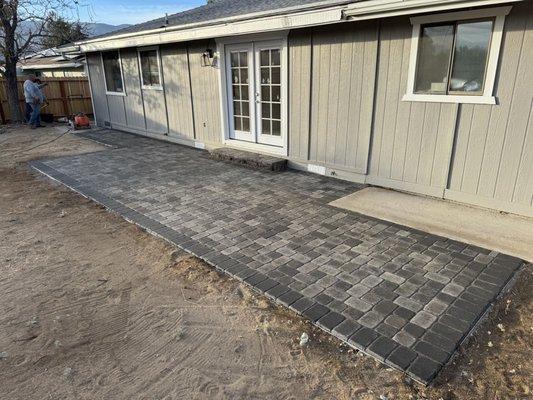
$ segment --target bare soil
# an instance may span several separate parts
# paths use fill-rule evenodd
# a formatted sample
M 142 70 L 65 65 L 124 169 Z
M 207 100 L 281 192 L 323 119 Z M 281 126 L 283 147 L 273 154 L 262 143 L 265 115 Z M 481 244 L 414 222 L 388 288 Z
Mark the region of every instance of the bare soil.
M 426 388 L 408 381 L 402 374 L 385 367 L 314 328 L 293 313 L 276 306 L 232 279 L 221 275 L 203 263 L 106 211 L 96 204 L 32 172 L 27 165 L 29 159 L 104 150 L 102 146 L 68 133 L 60 137 L 63 128 L 53 127 L 36 130 L 9 128 L 0 138 L 0 399 L 415 399 L 531 399 L 533 311 L 531 269 L 527 268 L 512 291 L 506 295 L 455 362 L 446 368 L 432 387 Z M 302 349 L 298 342 L 303 331 L 310 335 L 310 343 Z

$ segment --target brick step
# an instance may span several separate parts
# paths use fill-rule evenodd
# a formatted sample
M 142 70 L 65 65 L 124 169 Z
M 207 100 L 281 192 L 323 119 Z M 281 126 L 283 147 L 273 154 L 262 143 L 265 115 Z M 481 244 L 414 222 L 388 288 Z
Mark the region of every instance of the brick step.
M 222 147 L 223 148 L 216 148 L 210 151 L 211 158 L 236 164 L 249 168 L 259 170 L 278 171 L 285 171 L 287 168 L 287 160 L 282 158 L 245 151 Z

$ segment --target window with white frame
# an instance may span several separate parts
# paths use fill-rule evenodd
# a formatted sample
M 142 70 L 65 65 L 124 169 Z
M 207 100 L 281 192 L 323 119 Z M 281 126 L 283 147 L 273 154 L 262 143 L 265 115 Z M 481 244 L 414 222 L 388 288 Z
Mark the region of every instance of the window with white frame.
M 142 84 L 143 88 L 160 88 L 161 86 L 160 69 L 159 56 L 157 48 L 152 48 L 150 49 L 145 49 L 139 50 L 139 55 L 141 70 L 141 74 Z
M 123 83 L 121 65 L 120 60 L 120 56 L 118 51 L 110 51 L 102 53 L 102 60 L 104 71 L 106 90 L 109 93 L 118 93 L 122 94 L 124 91 L 124 87 Z
M 403 100 L 477 103 L 485 103 L 494 104 L 493 91 L 505 15 L 509 12 L 510 7 L 500 7 L 411 18 L 413 29 L 410 66 L 407 93 Z

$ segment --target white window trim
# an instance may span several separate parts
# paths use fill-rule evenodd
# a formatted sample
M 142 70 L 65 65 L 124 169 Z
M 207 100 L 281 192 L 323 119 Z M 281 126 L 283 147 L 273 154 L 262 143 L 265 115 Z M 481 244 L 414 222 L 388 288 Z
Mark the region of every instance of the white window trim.
M 121 79 L 123 91 L 121 92 L 109 91 L 107 87 L 107 82 L 104 62 L 103 59 L 103 53 L 110 52 L 115 50 L 101 52 L 100 54 L 103 76 L 104 74 L 104 82 L 106 89 L 106 95 L 121 96 L 126 96 L 126 89 L 124 83 L 124 78 L 120 51 L 121 50 L 117 49 L 119 65 L 119 67 L 121 75 Z
M 163 90 L 162 81 L 161 61 L 160 56 L 159 46 L 152 46 L 139 48 L 138 47 L 137 51 L 139 66 L 141 84 L 141 88 L 145 90 Z M 142 69 L 141 52 L 145 51 L 149 51 L 154 49 L 156 52 L 156 56 L 158 64 L 158 70 L 160 85 L 148 85 L 144 83 Z
M 414 101 L 448 103 L 489 104 L 496 104 L 496 100 L 493 93 L 504 26 L 505 16 L 509 14 L 512 6 L 489 8 L 423 16 L 411 18 L 411 24 L 413 25 L 410 54 L 409 71 L 407 85 L 407 92 L 402 99 L 404 101 Z M 459 95 L 455 94 L 445 95 L 421 94 L 414 93 L 414 88 L 418 54 L 421 25 L 425 24 L 452 21 L 460 21 L 481 18 L 494 18 L 494 23 L 487 63 L 483 93 L 479 95 Z
M 219 92 L 221 100 L 220 104 L 221 126 L 222 126 L 221 133 L 222 142 L 229 147 L 240 148 L 244 150 L 255 151 L 268 154 L 280 156 L 288 156 L 288 110 L 289 104 L 288 81 L 289 67 L 288 30 L 275 32 L 258 34 L 236 36 L 229 38 L 217 38 L 216 43 L 219 56 L 218 66 L 219 70 Z M 286 100 L 285 105 L 282 109 L 282 117 L 281 127 L 284 133 L 283 147 L 278 147 L 259 143 L 242 141 L 230 138 L 230 130 L 228 92 L 229 91 L 227 79 L 225 45 L 244 43 L 259 41 L 267 41 L 271 40 L 278 40 L 282 41 L 282 52 L 281 56 L 285 61 L 285 70 L 282 74 L 281 79 L 282 89 L 283 95 Z

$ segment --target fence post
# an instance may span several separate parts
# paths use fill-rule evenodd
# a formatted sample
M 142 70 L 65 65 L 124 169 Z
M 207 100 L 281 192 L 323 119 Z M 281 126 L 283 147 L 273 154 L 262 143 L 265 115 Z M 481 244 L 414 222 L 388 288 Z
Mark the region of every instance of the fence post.
M 68 117 L 70 115 L 68 102 L 66 96 L 64 85 L 64 81 L 59 81 L 59 85 L 61 97 L 61 99 L 63 106 L 64 116 Z
M 1 117 L 2 124 L 6 124 L 6 118 L 3 107 L 2 101 L 0 99 L 0 119 Z

